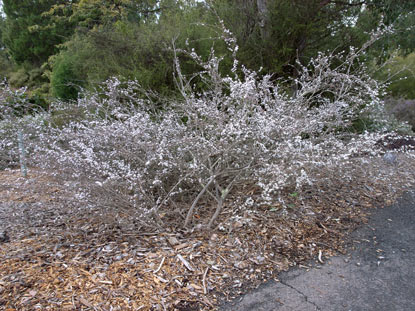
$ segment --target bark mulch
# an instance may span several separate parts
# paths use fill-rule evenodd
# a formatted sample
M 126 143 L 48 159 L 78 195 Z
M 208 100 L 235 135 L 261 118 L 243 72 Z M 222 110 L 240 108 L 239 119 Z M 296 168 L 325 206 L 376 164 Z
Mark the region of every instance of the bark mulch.
M 18 170 L 0 171 L 0 232 L 6 231 L 9 238 L 0 243 L 0 310 L 182 310 L 214 310 L 219 303 L 232 298 L 272 278 L 277 279 L 279 272 L 296 265 L 306 267 L 306 262 L 311 259 L 323 262 L 330 256 L 343 252 L 347 234 L 365 221 L 372 208 L 391 204 L 398 195 L 414 185 L 415 173 L 413 169 L 415 160 L 412 156 L 398 154 L 397 164 L 388 164 L 380 158 L 371 159 L 357 171 L 352 179 L 342 179 L 326 176 L 320 183 L 296 192 L 288 191 L 282 199 L 270 205 L 248 209 L 226 208 L 220 217 L 218 227 L 213 231 L 181 230 L 172 227 L 156 232 L 138 232 L 129 216 L 118 212 L 105 212 L 95 207 L 82 204 L 81 199 L 68 191 L 65 183 L 41 171 L 32 169 L 27 179 L 22 178 Z M 194 217 L 204 217 L 201 212 Z

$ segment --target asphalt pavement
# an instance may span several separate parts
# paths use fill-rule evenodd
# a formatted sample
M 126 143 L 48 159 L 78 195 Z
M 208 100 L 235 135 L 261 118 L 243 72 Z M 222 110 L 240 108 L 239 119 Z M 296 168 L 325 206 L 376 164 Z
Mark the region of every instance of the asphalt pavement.
M 356 230 L 351 236 L 351 245 L 349 251 L 346 255 L 330 258 L 323 264 L 309 263 L 312 267 L 308 269 L 296 268 L 290 270 L 279 275 L 279 282 L 271 281 L 261 286 L 257 289 L 221 307 L 221 311 L 307 311 L 311 310 L 332 311 L 415 311 L 415 192 L 408 192 L 392 206 L 374 210 L 368 224 Z

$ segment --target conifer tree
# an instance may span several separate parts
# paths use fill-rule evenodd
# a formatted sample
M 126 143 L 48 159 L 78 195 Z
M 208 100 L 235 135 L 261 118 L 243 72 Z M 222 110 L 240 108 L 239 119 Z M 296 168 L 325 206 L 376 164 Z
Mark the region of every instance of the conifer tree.
M 63 0 L 3 0 L 3 10 L 6 16 L 5 26 L 3 30 L 3 41 L 12 59 L 18 64 L 22 64 L 26 62 L 36 66 L 39 66 L 47 61 L 48 57 L 57 52 L 57 45 L 63 42 L 71 31 L 70 27 L 63 25 L 59 28 L 51 27 L 51 20 L 49 16 L 42 14 L 50 10 L 53 5 L 68 2 Z

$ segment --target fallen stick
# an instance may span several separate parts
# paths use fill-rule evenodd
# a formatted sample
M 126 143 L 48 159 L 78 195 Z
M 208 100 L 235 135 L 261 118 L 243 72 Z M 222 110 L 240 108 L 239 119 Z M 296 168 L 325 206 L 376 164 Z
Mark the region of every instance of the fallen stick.
M 208 289 L 206 285 L 206 278 L 209 268 L 210 267 L 207 267 L 203 275 L 203 279 L 202 281 L 204 293 L 206 295 L 208 293 Z
M 160 270 L 163 265 L 166 258 L 167 257 L 163 257 L 163 258 L 160 264 L 157 269 L 152 272 L 155 274 L 160 271 Z
M 322 252 L 323 251 L 319 250 L 318 261 L 322 264 L 324 264 L 324 261 L 322 259 Z
M 179 259 L 184 265 L 188 270 L 193 272 L 194 270 L 194 269 L 187 260 L 184 259 L 182 255 L 178 254 L 177 256 Z

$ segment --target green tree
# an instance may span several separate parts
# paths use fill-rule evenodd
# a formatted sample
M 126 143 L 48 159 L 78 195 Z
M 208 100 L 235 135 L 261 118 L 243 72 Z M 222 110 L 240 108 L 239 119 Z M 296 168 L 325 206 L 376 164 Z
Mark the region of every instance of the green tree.
M 12 59 L 18 64 L 28 63 L 39 66 L 48 60 L 49 56 L 55 54 L 58 50 L 57 46 L 63 42 L 71 35 L 72 29 L 67 25 L 63 25 L 59 28 L 55 27 L 49 27 L 52 21 L 43 13 L 51 9 L 53 5 L 64 3 L 64 0 L 3 0 L 3 9 L 6 16 L 5 26 L 3 32 L 3 41 Z
M 350 7 L 337 1 L 332 3 L 320 0 L 311 0 L 307 1 L 297 0 L 275 0 L 265 1 L 261 0 L 255 1 L 217 0 L 210 4 L 224 21 L 226 26 L 236 35 L 241 49 L 240 54 L 242 61 L 252 68 L 257 69 L 262 66 L 266 71 L 281 74 L 293 74 L 296 59 L 305 60 L 314 55 L 324 43 L 330 39 L 330 35 L 343 25 L 337 22 L 341 19 L 345 10 Z
M 62 17 L 61 11 L 70 7 L 71 14 L 66 17 L 66 24 L 75 24 L 78 30 L 88 31 L 102 26 L 107 27 L 119 21 L 123 21 L 127 20 L 136 23 L 142 20 L 148 20 L 155 17 L 155 13 L 161 12 L 164 7 L 159 0 L 89 0 L 79 0 L 75 2 L 55 4 L 49 14 Z
M 415 1 L 409 0 L 394 1 L 392 0 L 371 0 L 367 6 L 367 10 L 376 22 L 382 19 L 385 24 L 388 25 L 393 24 L 395 28 L 395 32 L 391 35 L 381 42 L 380 48 L 384 51 L 384 56 L 388 57 L 394 50 L 399 49 L 400 53 L 404 55 L 407 55 L 415 50 Z
M 281 75 L 295 75 L 296 71 L 295 62 L 299 60 L 304 63 L 319 51 L 330 49 L 346 50 L 352 45 L 359 46 L 369 38 L 367 33 L 378 26 L 382 17 L 386 24 L 396 23 L 401 25 L 394 38 L 385 39 L 381 44 L 374 46 L 373 57 L 381 55 L 387 49 L 394 50 L 397 46 L 395 42 L 399 42 L 401 48 L 408 48 L 407 52 L 413 51 L 415 46 L 414 31 L 402 31 L 414 25 L 414 15 L 409 13 L 415 10 L 415 1 L 409 0 L 398 1 L 390 0 L 285 0 L 245 0 L 241 1 L 231 0 L 216 0 L 208 3 L 224 21 L 226 26 L 236 35 L 241 48 L 239 54 L 242 61 L 252 68 L 257 69 L 262 66 L 267 72 L 272 72 Z
M 5 18 L 2 16 L 0 16 L 0 79 L 4 77 L 8 77 L 10 72 L 12 68 L 12 65 L 7 53 L 5 46 L 3 42 L 3 33 L 5 25 Z

